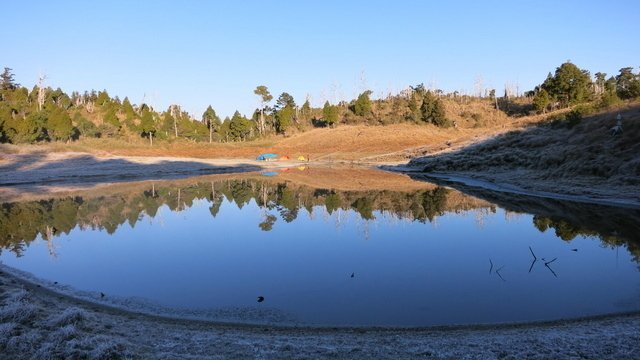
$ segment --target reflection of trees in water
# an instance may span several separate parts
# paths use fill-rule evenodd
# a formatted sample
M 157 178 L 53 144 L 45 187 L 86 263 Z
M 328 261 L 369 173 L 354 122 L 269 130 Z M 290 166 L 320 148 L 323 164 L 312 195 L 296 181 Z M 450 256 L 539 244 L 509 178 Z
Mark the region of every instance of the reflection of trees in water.
M 539 215 L 535 215 L 533 219 L 534 226 L 541 232 L 553 229 L 556 236 L 563 240 L 568 242 L 574 239 L 578 236 L 592 237 L 600 239 L 604 245 L 614 247 L 625 246 L 632 255 L 636 262 L 640 262 L 640 239 L 630 239 L 626 240 L 619 236 L 599 232 L 591 228 L 583 227 L 571 223 L 564 219 L 556 217 L 547 217 Z
M 570 241 L 579 235 L 588 236 L 598 236 L 598 232 L 591 230 L 583 229 L 568 222 L 562 219 L 551 219 L 551 218 L 539 215 L 535 215 L 533 218 L 533 224 L 540 232 L 544 232 L 549 229 L 554 229 L 556 236 L 566 241 Z
M 258 227 L 264 231 L 271 231 L 279 218 L 287 223 L 295 220 L 302 208 L 312 215 L 315 207 L 323 207 L 328 215 L 344 210 L 352 210 L 361 218 L 366 221 L 375 219 L 375 212 L 390 214 L 397 218 L 425 223 L 431 222 L 448 211 L 456 212 L 474 209 L 481 211 L 495 212 L 495 207 L 487 203 L 471 200 L 443 187 L 406 192 L 398 191 L 341 191 L 312 188 L 291 183 L 248 178 L 226 180 L 178 186 L 157 186 L 153 184 L 147 189 L 89 198 L 74 197 L 26 202 L 7 203 L 0 205 L 0 246 L 20 255 L 26 246 L 39 236 L 47 239 L 70 231 L 77 226 L 83 229 L 101 229 L 112 235 L 124 222 L 134 227 L 145 215 L 152 218 L 156 217 L 161 206 L 166 206 L 173 211 L 180 211 L 192 206 L 196 200 L 208 200 L 210 214 L 216 218 L 225 200 L 241 209 L 253 200 L 264 212 Z M 599 236 L 606 243 L 612 245 L 624 244 L 635 254 L 640 254 L 637 244 L 629 244 L 614 236 L 602 236 L 596 231 L 585 228 L 565 219 L 535 215 L 533 224 L 541 231 L 553 228 L 560 239 L 571 240 L 578 235 Z
M 258 225 L 261 230 L 270 231 L 279 217 L 286 222 L 294 221 L 302 208 L 312 215 L 314 207 L 322 206 L 329 215 L 339 210 L 353 210 L 364 220 L 375 219 L 374 212 L 378 211 L 391 213 L 398 217 L 421 222 L 432 221 L 446 211 L 448 190 L 441 188 L 409 192 L 391 191 L 340 191 L 324 189 L 317 189 L 286 182 L 276 182 L 253 179 L 237 179 L 180 186 L 157 186 L 152 183 L 148 189 L 88 198 L 72 197 L 26 202 L 5 203 L 0 206 L 0 246 L 20 255 L 25 247 L 39 236 L 47 239 L 70 231 L 77 226 L 83 229 L 100 229 L 112 234 L 122 225 L 126 223 L 133 227 L 145 216 L 156 218 L 160 206 L 166 206 L 172 211 L 181 211 L 192 206 L 195 201 L 201 199 L 210 202 L 209 210 L 213 218 L 217 216 L 225 200 L 241 209 L 253 200 L 264 211 L 262 220 Z
M 634 209 L 576 202 L 492 191 L 444 180 L 430 179 L 428 181 L 452 187 L 462 192 L 498 205 L 507 213 L 520 213 L 533 214 L 533 224 L 540 232 L 554 231 L 556 236 L 565 241 L 570 241 L 579 236 L 598 238 L 606 246 L 614 247 L 625 246 L 632 255 L 636 262 L 640 262 L 640 210 Z M 414 176 L 414 180 L 426 180 L 421 176 Z

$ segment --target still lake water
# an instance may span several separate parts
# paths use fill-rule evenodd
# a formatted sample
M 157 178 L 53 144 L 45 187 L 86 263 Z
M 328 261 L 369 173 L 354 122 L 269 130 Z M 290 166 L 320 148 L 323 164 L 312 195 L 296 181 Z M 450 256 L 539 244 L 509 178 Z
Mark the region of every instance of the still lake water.
M 136 298 L 182 313 L 228 321 L 267 322 L 329 326 L 418 326 L 536 321 L 640 310 L 640 211 L 484 193 L 470 196 L 453 189 L 378 171 L 332 174 L 326 171 L 294 169 L 295 174 L 282 173 L 271 177 L 255 174 L 212 176 L 193 179 L 122 184 L 50 198 L 2 203 L 0 214 L 0 260 L 7 265 L 78 290 L 105 294 L 105 300 Z

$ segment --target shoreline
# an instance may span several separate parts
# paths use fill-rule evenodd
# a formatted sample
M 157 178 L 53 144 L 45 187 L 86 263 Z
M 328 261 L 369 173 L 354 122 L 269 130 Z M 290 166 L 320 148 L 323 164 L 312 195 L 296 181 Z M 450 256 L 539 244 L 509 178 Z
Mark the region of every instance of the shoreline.
M 583 183 L 576 181 L 559 185 L 548 180 L 540 180 L 528 179 L 534 188 L 524 187 L 517 181 L 509 181 L 515 178 L 524 177 L 531 174 L 520 174 L 518 170 L 476 174 L 460 172 L 442 173 L 424 173 L 417 168 L 394 162 L 324 160 L 308 161 L 261 161 L 241 158 L 213 159 L 166 157 L 98 156 L 86 153 L 60 153 L 38 154 L 6 154 L 0 163 L 0 188 L 5 187 L 12 189 L 37 189 L 46 186 L 59 188 L 104 183 L 113 183 L 150 180 L 171 180 L 203 175 L 225 174 L 249 172 L 274 171 L 302 166 L 329 167 L 353 166 L 376 169 L 413 176 L 425 180 L 432 180 L 456 183 L 488 190 L 528 196 L 629 208 L 640 208 L 640 199 L 634 186 L 611 190 L 588 181 Z M 580 192 L 576 194 L 560 191 L 569 187 Z M 625 190 L 629 197 L 623 198 Z
M 526 196 L 583 203 L 636 209 L 640 208 L 640 199 L 636 199 L 622 198 L 610 195 L 590 196 L 586 194 L 589 192 L 593 193 L 592 189 L 586 188 L 584 194 L 564 194 L 557 192 L 522 188 L 516 183 L 510 183 L 502 179 L 494 178 L 485 174 L 478 176 L 474 176 L 471 174 L 451 172 L 444 173 L 438 172 L 428 173 L 420 171 L 419 169 L 405 166 L 381 165 L 378 168 L 385 171 L 400 173 L 423 179 L 428 181 L 433 180 L 448 183 L 454 183 L 486 190 Z M 504 177 L 515 176 L 517 172 L 507 172 L 500 174 Z
M 44 296 L 56 297 L 80 306 L 85 306 L 105 312 L 126 316 L 133 315 L 147 318 L 151 320 L 189 324 L 199 324 L 213 327 L 228 328 L 261 329 L 267 327 L 271 329 L 284 331 L 299 330 L 315 332 L 373 332 L 393 332 L 397 331 L 410 332 L 441 332 L 521 329 L 547 327 L 597 321 L 612 320 L 623 318 L 640 317 L 640 310 L 582 316 L 578 317 L 547 320 L 537 320 L 518 322 L 458 324 L 446 325 L 406 326 L 348 325 L 324 325 L 281 323 L 267 323 L 217 320 L 213 319 L 181 317 L 177 315 L 173 316 L 167 314 L 139 311 L 124 308 L 117 305 L 103 302 L 98 298 L 79 297 L 63 290 L 66 286 L 56 289 L 46 281 L 26 272 L 0 263 L 0 276 L 7 276 L 12 280 L 18 281 L 21 286 L 31 291 L 40 293 Z
M 5 337 L 0 340 L 0 348 L 17 359 L 30 355 L 45 354 L 65 357 L 82 354 L 89 358 L 172 358 L 181 357 L 197 358 L 213 356 L 232 359 L 251 358 L 288 358 L 295 357 L 368 359 L 372 357 L 407 359 L 419 357 L 450 358 L 521 358 L 578 357 L 584 353 L 600 359 L 636 358 L 639 348 L 640 312 L 596 316 L 584 318 L 538 322 L 482 325 L 441 326 L 418 328 L 351 327 L 312 327 L 235 324 L 172 318 L 137 313 L 77 299 L 14 275 L 11 269 L 3 265 L 0 269 L 0 331 Z M 81 346 L 97 343 L 102 344 L 85 355 Z M 29 316 L 22 315 L 15 303 L 28 310 Z M 13 349 L 22 352 L 8 352 Z
M 49 356 L 99 358 L 207 358 L 213 356 L 232 359 L 257 358 L 338 358 L 361 359 L 381 358 L 410 359 L 419 357 L 438 358 L 552 358 L 591 357 L 601 359 L 640 358 L 640 311 L 598 315 L 577 318 L 514 323 L 409 327 L 345 327 L 260 324 L 179 318 L 156 314 L 147 314 L 101 303 L 99 294 L 93 301 L 61 292 L 46 281 L 30 276 L 15 275 L 21 271 L 0 264 L 0 352 L 7 354 L 9 359 L 36 358 Z M 283 167 L 304 165 L 337 167 L 349 165 L 372 168 L 430 179 L 429 175 L 410 168 L 386 163 L 325 161 L 311 162 L 255 162 L 243 159 L 206 159 L 151 157 L 96 157 L 85 154 L 66 154 L 40 158 L 36 162 L 24 161 L 7 168 L 6 160 L 0 164 L 0 189 L 7 178 L 23 179 L 22 186 L 48 185 L 66 187 L 91 182 L 104 182 L 106 177 L 120 181 L 137 181 L 148 180 L 142 175 L 165 179 L 202 175 L 202 171 L 238 172 L 255 166 L 268 171 Z M 638 202 L 620 203 L 617 199 L 577 198 L 573 195 L 538 192 L 496 182 L 453 174 L 436 174 L 432 179 L 502 192 L 531 196 L 635 208 L 640 207 Z M 122 170 L 134 177 L 122 177 Z

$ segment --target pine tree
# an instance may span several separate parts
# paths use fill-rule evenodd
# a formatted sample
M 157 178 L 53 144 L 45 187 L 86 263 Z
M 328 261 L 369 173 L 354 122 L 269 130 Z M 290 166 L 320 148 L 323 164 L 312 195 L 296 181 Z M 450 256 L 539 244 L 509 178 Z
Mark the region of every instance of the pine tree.
M 355 115 L 362 116 L 367 116 L 371 114 L 372 110 L 372 106 L 370 98 L 371 91 L 367 90 L 358 96 L 353 106 L 353 111 Z
M 533 104 L 536 111 L 543 113 L 545 113 L 547 108 L 550 103 L 550 98 L 548 92 L 544 89 L 540 89 L 535 95 L 533 99 Z
M 640 73 L 638 76 L 632 72 L 633 68 L 631 67 L 626 67 L 621 69 L 620 68 L 620 73 L 616 77 L 616 87 L 617 93 L 620 98 L 625 99 L 634 98 L 640 96 Z
M 285 134 L 292 124 L 294 116 L 294 109 L 290 105 L 286 105 L 286 106 L 282 108 L 276 112 L 276 129 L 278 133 Z
M 14 90 L 20 86 L 16 83 L 14 79 L 14 74 L 12 73 L 12 69 L 4 66 L 4 70 L 2 74 L 0 74 L 0 90 Z
M 145 108 L 142 113 L 140 127 L 142 137 L 143 136 L 148 136 L 151 147 L 153 144 L 153 137 L 156 131 L 155 124 L 153 117 L 153 113 L 147 108 Z
M 338 121 L 338 110 L 337 106 L 329 105 L 331 104 L 327 101 L 326 101 L 323 107 L 323 118 L 327 125 L 332 126 Z
M 434 96 L 431 91 L 426 91 L 423 97 L 423 101 L 422 105 L 420 109 L 422 119 L 424 122 L 431 123 L 439 127 L 447 127 L 451 125 L 449 120 L 446 118 L 443 104 L 442 104 L 441 100 Z
M 246 140 L 251 132 L 252 122 L 245 117 L 241 115 L 238 111 L 235 111 L 234 115 L 229 121 L 229 136 L 234 140 L 240 140 L 242 141 Z
M 566 62 L 557 68 L 553 76 L 550 74 L 540 87 L 547 91 L 551 98 L 559 101 L 562 105 L 566 106 L 583 102 L 589 100 L 592 93 L 591 78 L 588 71 L 582 70 L 570 62 Z
M 296 108 L 296 104 L 293 97 L 289 94 L 285 92 L 283 92 L 279 97 L 276 102 L 276 109 L 283 109 L 283 108 L 288 106 L 294 109 Z
M 209 143 L 211 143 L 213 136 L 213 132 L 217 131 L 221 124 L 220 118 L 217 115 L 213 108 L 209 105 L 205 111 L 202 116 L 202 122 L 208 127 L 209 131 Z
M 70 140 L 74 130 L 71 119 L 67 111 L 57 107 L 54 107 L 50 110 L 47 122 L 47 131 L 49 136 L 51 140 L 57 140 L 68 141 Z

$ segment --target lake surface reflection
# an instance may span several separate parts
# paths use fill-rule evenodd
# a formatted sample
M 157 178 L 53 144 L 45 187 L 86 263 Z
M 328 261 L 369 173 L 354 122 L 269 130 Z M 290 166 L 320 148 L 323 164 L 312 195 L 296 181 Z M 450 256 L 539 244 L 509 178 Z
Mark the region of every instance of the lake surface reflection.
M 255 174 L 209 176 L 191 179 L 120 184 L 53 196 L 29 196 L 3 203 L 0 209 L 0 258 L 4 264 L 77 289 L 105 294 L 106 299 L 141 298 L 167 308 L 200 312 L 225 321 L 269 322 L 339 326 L 343 325 L 418 326 L 543 320 L 640 310 L 639 210 L 562 202 L 477 194 L 475 198 L 456 190 L 374 170 L 337 170 L 305 168 L 267 175 Z

